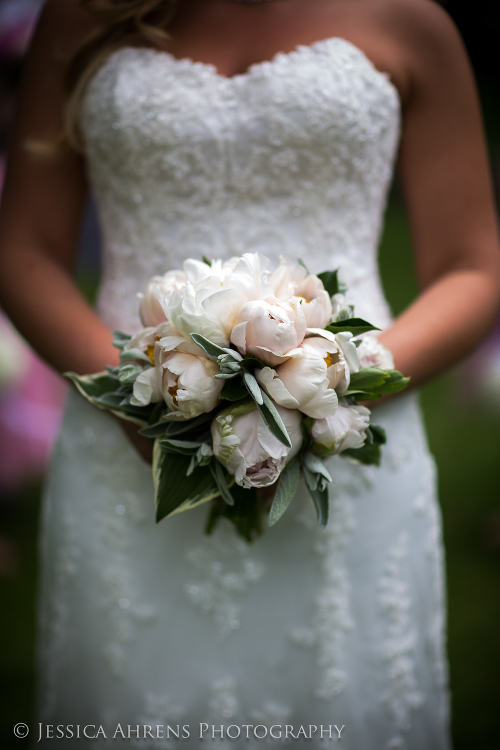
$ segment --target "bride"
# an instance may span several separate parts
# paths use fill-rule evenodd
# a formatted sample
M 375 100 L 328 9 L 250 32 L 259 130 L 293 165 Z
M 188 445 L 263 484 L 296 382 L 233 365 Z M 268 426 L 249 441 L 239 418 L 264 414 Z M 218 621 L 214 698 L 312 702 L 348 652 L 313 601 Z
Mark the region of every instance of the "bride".
M 137 298 L 151 276 L 180 266 L 186 257 L 225 257 L 259 250 L 276 263 L 280 254 L 305 258 L 312 273 L 337 267 L 357 313 L 384 329 L 380 337 L 414 387 L 458 361 L 486 335 L 495 317 L 500 297 L 500 258 L 488 166 L 474 86 L 463 46 L 444 11 L 425 0 L 47 0 L 26 66 L 2 208 L 0 232 L 2 304 L 25 337 L 58 371 L 94 372 L 117 362 L 109 331 L 138 329 Z M 325 740 L 349 750 L 444 750 L 449 747 L 441 534 L 433 471 L 414 391 L 377 406 L 377 422 L 388 430 L 381 468 L 354 466 L 334 456 L 327 461 L 334 479 L 329 526 L 318 528 L 303 489 L 281 521 L 250 546 L 238 538 L 229 523 L 204 536 L 204 507 L 154 523 L 149 441 L 71 392 L 47 484 L 42 525 L 38 718 L 41 747 L 62 738 L 61 748 L 79 745 L 155 748 L 245 745 L 280 742 L 287 747 L 322 747 Z M 381 291 L 375 256 L 386 197 L 397 153 L 414 241 L 421 296 L 394 322 Z M 96 313 L 90 309 L 71 280 L 87 184 L 95 193 L 104 240 L 104 268 Z

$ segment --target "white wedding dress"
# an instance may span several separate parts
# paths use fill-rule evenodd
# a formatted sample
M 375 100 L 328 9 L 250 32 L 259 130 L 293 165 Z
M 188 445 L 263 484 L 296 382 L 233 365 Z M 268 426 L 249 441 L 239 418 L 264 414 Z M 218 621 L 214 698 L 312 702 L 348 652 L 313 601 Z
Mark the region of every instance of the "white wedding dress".
M 330 522 L 324 531 L 316 524 L 314 508 L 303 485 L 283 518 L 251 546 L 240 540 L 226 520 L 210 538 L 203 534 L 208 505 L 155 524 L 151 473 L 112 418 L 71 393 L 50 473 L 43 514 L 40 655 L 39 722 L 102 727 L 107 738 L 60 740 L 60 747 L 198 748 L 259 747 L 271 742 L 289 748 L 338 746 L 338 726 L 344 750 L 445 750 L 449 748 L 447 679 L 443 637 L 444 619 L 442 545 L 433 463 L 427 447 L 415 394 L 411 393 L 377 409 L 375 419 L 389 434 L 380 468 L 355 466 L 336 456 L 327 461 L 332 477 Z M 379 279 L 376 250 L 400 132 L 400 105 L 395 86 L 352 43 L 333 37 L 252 66 L 247 72 L 227 80 L 212 66 L 149 49 L 124 48 L 111 54 L 88 86 L 81 119 L 91 184 L 96 196 L 104 240 L 104 269 L 98 308 L 109 327 L 131 332 L 139 327 L 137 294 L 152 276 L 180 266 L 186 257 L 225 257 L 258 250 L 277 262 L 279 254 L 302 258 L 313 273 L 338 267 L 357 314 L 384 328 L 392 321 Z M 189 725 L 189 739 L 136 739 L 136 725 L 142 738 L 143 727 Z M 242 729 L 240 739 L 211 739 L 212 726 L 259 726 L 256 738 L 253 729 Z M 281 726 L 282 740 L 271 740 L 268 729 Z M 199 723 L 210 728 L 199 740 Z

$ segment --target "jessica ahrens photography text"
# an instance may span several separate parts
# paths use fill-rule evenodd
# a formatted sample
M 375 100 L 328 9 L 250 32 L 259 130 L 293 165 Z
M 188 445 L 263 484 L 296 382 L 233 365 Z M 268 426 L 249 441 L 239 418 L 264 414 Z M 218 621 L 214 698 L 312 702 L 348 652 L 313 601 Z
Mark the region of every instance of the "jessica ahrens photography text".
M 182 725 L 128 725 L 119 723 L 111 729 L 95 724 L 82 725 L 38 724 L 38 741 L 50 739 L 56 740 L 71 739 L 104 739 L 117 740 L 160 739 L 185 740 L 191 737 L 197 737 L 200 741 L 218 739 L 218 740 L 255 739 L 259 740 L 274 739 L 290 739 L 294 740 L 305 739 L 338 740 L 342 739 L 345 725 L 300 725 L 276 724 L 268 726 L 263 724 L 248 724 L 216 725 L 203 722 L 195 725 L 186 724 Z

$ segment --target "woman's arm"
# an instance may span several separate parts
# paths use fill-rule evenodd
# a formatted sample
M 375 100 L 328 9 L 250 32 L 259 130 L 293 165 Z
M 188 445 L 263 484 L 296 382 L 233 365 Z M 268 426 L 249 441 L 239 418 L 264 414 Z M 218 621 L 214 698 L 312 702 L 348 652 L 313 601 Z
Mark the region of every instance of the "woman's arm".
M 0 303 L 23 335 L 50 364 L 61 372 L 70 370 L 81 374 L 103 370 L 107 364 L 118 364 L 118 352 L 112 345 L 111 333 L 84 299 L 72 279 L 87 188 L 82 157 L 69 149 L 50 157 L 34 156 L 26 147 L 30 141 L 49 142 L 61 135 L 63 124 L 63 80 L 64 62 L 91 28 L 91 21 L 73 0 L 47 0 L 25 67 L 18 109 L 11 146 L 0 215 Z M 132 423 L 120 422 L 123 428 L 144 459 L 151 460 L 151 441 L 137 434 L 137 429 Z
M 59 371 L 72 370 L 81 373 L 96 371 L 117 360 L 117 351 L 112 347 L 110 332 L 83 298 L 72 280 L 84 203 L 87 190 L 82 157 L 68 148 L 51 156 L 36 156 L 26 147 L 30 141 L 51 142 L 61 134 L 63 126 L 63 83 L 64 61 L 90 28 L 89 20 L 76 4 L 67 0 L 49 0 L 45 7 L 26 62 L 16 120 L 11 144 L 0 218 L 0 303 L 24 336 L 45 359 Z
M 450 19 L 435 3 L 424 0 L 390 2 L 391 12 L 385 20 L 388 30 L 399 39 L 409 71 L 410 90 L 404 113 L 404 125 L 399 168 L 410 221 L 415 251 L 416 267 L 422 290 L 421 296 L 379 338 L 394 354 L 396 366 L 411 378 L 412 386 L 421 383 L 453 364 L 473 349 L 488 333 L 497 315 L 500 301 L 500 251 L 493 193 L 477 96 L 469 63 L 462 43 Z

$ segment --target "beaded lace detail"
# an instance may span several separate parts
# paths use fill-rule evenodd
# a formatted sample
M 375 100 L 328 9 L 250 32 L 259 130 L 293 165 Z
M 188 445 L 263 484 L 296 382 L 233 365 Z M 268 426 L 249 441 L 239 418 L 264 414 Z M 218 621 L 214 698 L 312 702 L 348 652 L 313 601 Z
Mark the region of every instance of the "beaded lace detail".
M 379 72 L 359 49 L 341 38 L 331 38 L 254 65 L 246 73 L 226 79 L 211 66 L 150 49 L 124 48 L 112 53 L 90 84 L 83 106 L 82 122 L 91 177 L 104 229 L 105 265 L 99 308 L 109 326 L 130 330 L 138 327 L 137 312 L 129 302 L 151 276 L 181 265 L 186 257 L 223 257 L 258 250 L 276 259 L 280 253 L 305 258 L 312 271 L 338 267 L 360 314 L 383 326 L 391 320 L 380 286 L 376 264 L 376 247 L 399 134 L 399 102 L 396 90 L 385 74 Z

